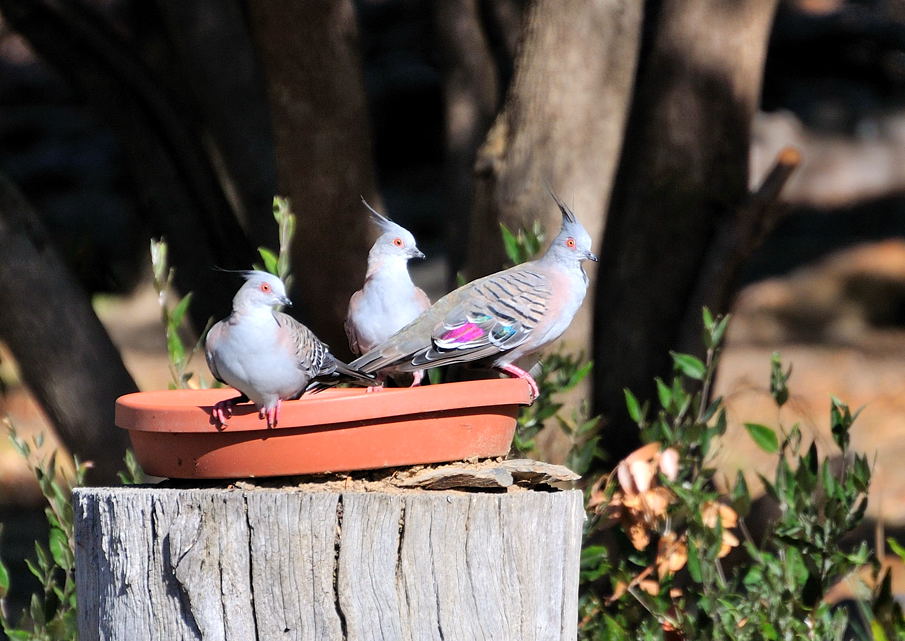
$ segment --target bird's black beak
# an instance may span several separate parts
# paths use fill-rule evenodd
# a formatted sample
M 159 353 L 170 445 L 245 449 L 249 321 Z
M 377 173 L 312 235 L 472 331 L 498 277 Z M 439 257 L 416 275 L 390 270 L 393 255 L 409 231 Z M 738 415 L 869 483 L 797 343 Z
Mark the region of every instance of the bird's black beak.
M 411 251 L 410 256 L 414 258 L 424 259 L 426 258 L 425 254 L 416 248 L 412 250 Z
M 282 296 L 279 300 L 280 304 L 283 305 L 287 307 L 292 307 L 292 303 L 290 299 L 286 296 Z
M 585 257 L 589 260 L 596 262 L 599 260 L 597 256 L 593 253 L 589 251 L 588 251 L 586 252 L 585 253 Z

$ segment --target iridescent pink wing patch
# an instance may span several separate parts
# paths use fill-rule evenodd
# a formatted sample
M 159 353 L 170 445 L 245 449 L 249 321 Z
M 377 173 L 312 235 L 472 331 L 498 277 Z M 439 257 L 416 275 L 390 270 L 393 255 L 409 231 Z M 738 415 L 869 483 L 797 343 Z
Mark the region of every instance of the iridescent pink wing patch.
M 450 330 L 441 335 L 440 340 L 445 343 L 460 344 L 464 344 L 481 338 L 485 333 L 481 327 L 473 323 L 467 323 Z

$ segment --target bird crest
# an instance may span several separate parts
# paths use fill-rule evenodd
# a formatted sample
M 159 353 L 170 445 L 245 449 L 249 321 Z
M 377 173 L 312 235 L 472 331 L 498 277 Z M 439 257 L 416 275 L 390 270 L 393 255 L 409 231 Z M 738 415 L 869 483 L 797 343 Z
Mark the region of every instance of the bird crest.
M 405 229 L 377 211 L 361 196 L 361 201 L 369 211 L 372 222 L 380 229 L 382 233 L 399 234 L 405 231 Z
M 556 193 L 552 189 L 549 184 L 546 184 L 547 191 L 559 208 L 563 217 L 563 222 L 564 226 L 566 223 L 573 224 L 577 222 L 577 219 L 574 213 Z

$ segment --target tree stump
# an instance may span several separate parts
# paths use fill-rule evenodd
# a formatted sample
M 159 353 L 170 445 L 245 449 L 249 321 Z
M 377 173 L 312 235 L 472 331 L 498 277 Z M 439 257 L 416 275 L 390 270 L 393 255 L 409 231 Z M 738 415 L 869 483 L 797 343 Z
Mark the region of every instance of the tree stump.
M 513 488 L 506 492 L 463 492 L 392 489 L 386 492 L 311 491 L 294 488 L 201 489 L 125 488 L 80 488 L 74 491 L 79 638 L 129 641 L 194 639 L 236 641 L 283 639 L 328 640 L 572 640 L 576 638 L 579 561 L 584 511 L 581 491 L 538 491 Z

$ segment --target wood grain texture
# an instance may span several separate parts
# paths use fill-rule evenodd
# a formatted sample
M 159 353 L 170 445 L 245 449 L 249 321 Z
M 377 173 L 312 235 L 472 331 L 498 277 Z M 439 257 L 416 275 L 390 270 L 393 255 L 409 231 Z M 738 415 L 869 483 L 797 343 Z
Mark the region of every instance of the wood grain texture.
M 584 514 L 582 492 L 453 493 L 449 492 L 343 493 L 264 489 L 256 490 L 119 488 L 82 488 L 75 491 L 79 633 L 82 640 L 334 640 L 555 640 L 576 638 L 579 557 Z

